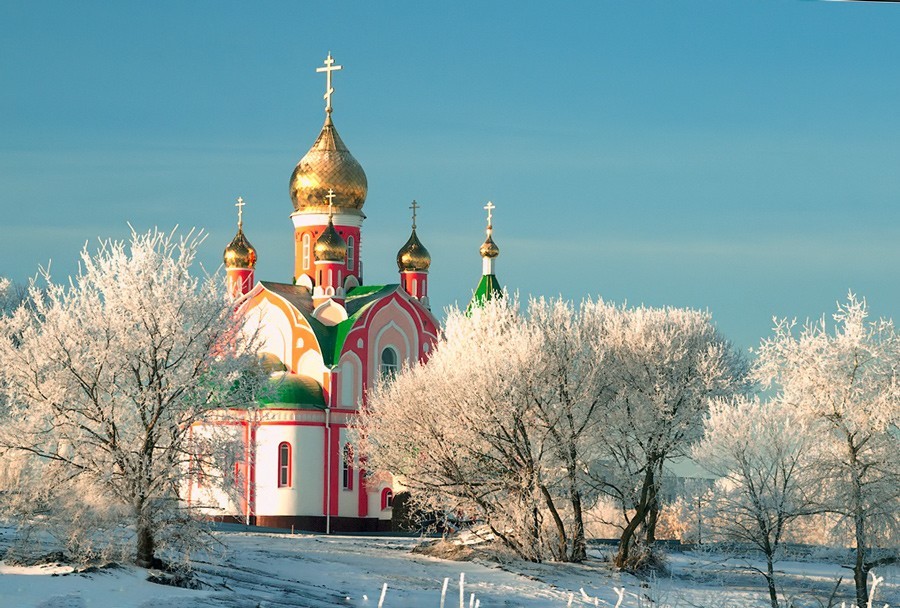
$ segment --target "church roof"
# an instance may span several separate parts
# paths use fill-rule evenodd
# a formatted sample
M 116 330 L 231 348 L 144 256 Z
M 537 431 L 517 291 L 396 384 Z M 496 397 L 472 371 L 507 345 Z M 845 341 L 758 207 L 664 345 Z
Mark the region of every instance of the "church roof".
M 501 286 L 495 274 L 488 274 L 482 276 L 480 281 L 466 310 L 469 311 L 475 306 L 479 306 L 487 301 L 495 298 L 502 297 L 503 291 Z
M 325 325 L 313 316 L 314 307 L 311 293 L 307 287 L 289 284 L 261 281 L 260 283 L 264 288 L 286 300 L 303 316 L 310 326 L 318 341 L 325 365 L 335 365 L 339 359 L 346 338 L 359 318 L 363 315 L 370 306 L 382 299 L 400 290 L 400 285 L 394 284 L 355 287 L 348 292 L 344 304 L 348 315 L 347 319 L 335 325 Z

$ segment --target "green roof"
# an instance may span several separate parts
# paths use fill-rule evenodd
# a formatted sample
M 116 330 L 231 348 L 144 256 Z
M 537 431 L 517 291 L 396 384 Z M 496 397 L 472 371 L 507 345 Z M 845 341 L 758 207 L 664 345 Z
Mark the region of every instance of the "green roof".
M 485 302 L 492 299 L 502 297 L 503 291 L 495 274 L 488 275 L 483 275 L 477 287 L 469 304 L 466 309 L 467 312 L 471 311 L 473 307 L 480 306 Z
M 350 290 L 345 299 L 345 306 L 348 315 L 347 319 L 333 326 L 322 323 L 312 315 L 314 309 L 311 295 L 308 288 L 296 285 L 270 282 L 261 282 L 266 289 L 284 298 L 306 319 L 316 337 L 326 366 L 334 365 L 338 362 L 346 338 L 356 322 L 372 304 L 396 291 L 400 288 L 398 284 L 358 286 Z
M 259 399 L 260 408 L 313 409 L 325 409 L 325 403 L 322 386 L 311 378 L 285 372 L 273 374 Z

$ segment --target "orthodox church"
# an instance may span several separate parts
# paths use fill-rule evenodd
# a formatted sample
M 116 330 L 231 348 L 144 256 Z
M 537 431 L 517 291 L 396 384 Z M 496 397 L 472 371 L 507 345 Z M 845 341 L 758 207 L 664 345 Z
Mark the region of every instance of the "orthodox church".
M 416 201 L 412 201 L 412 233 L 397 254 L 398 283 L 366 285 L 361 250 L 367 186 L 366 173 L 341 139 L 332 119 L 332 72 L 342 69 L 329 54 L 319 71 L 326 73 L 325 121 L 317 139 L 295 167 L 290 179 L 294 249 L 292 282 L 255 281 L 256 251 L 243 231 L 242 200 L 238 199 L 238 230 L 224 254 L 228 291 L 245 314 L 246 329 L 259 334 L 263 360 L 273 387 L 267 399 L 232 415 L 234 433 L 243 446 L 243 455 L 234 470 L 241 489 L 239 498 L 193 483 L 188 498 L 215 517 L 265 526 L 329 532 L 390 530 L 393 490 L 389 475 L 367 476 L 364 460 L 355 452 L 348 429 L 357 410 L 366 406 L 366 393 L 380 379 L 396 372 L 403 364 L 426 360 L 438 337 L 438 322 L 430 310 L 428 273 L 432 258 L 416 234 Z M 493 269 L 499 250 L 492 238 L 492 203 L 488 203 L 487 237 L 480 250 L 484 270 L 472 302 L 496 296 L 501 291 Z

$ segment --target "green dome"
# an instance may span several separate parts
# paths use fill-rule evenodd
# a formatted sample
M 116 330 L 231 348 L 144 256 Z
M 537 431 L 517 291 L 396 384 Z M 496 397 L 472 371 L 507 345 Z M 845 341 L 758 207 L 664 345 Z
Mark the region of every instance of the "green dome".
M 325 409 L 325 401 L 321 385 L 311 378 L 287 372 L 277 372 L 271 375 L 267 386 L 259 400 L 261 408 L 313 409 Z

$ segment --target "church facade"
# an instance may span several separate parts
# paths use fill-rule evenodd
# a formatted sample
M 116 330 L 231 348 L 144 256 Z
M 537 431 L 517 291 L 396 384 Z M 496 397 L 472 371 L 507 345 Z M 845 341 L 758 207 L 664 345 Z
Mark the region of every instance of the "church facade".
M 339 70 L 330 54 L 319 71 L 326 73 L 326 118 L 318 138 L 296 166 L 290 179 L 294 251 L 292 283 L 255 280 L 256 251 L 244 233 L 239 199 L 238 232 L 225 251 L 227 289 L 245 315 L 246 330 L 259 336 L 264 366 L 270 374 L 271 386 L 266 398 L 243 411 L 232 412 L 230 427 L 245 452 L 234 468 L 240 491 L 227 495 L 198 482 L 192 483 L 188 498 L 212 516 L 266 526 L 317 531 L 373 531 L 390 529 L 393 492 L 391 475 L 371 475 L 353 445 L 350 429 L 356 412 L 366 406 L 366 393 L 380 380 L 398 371 L 405 364 L 426 361 L 438 338 L 439 324 L 430 310 L 428 276 L 431 258 L 416 234 L 416 201 L 412 205 L 412 231 L 397 255 L 398 283 L 366 285 L 361 251 L 367 184 L 365 172 L 341 139 L 332 120 L 332 72 Z M 491 297 L 500 291 L 492 268 L 499 251 L 493 240 L 489 202 L 488 236 L 481 248 L 484 272 L 474 298 Z

